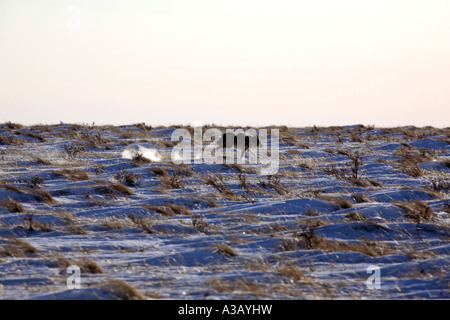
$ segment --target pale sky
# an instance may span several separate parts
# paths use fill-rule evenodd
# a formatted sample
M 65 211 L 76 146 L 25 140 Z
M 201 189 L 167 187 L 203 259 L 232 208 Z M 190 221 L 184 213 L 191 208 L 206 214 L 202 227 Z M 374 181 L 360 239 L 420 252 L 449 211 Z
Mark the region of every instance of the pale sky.
M 259 125 L 318 126 L 360 124 L 383 126 L 411 125 L 445 127 L 450 126 L 450 1 L 446 0 L 159 0 L 70 0 L 0 0 L 0 122 L 11 121 L 25 124 L 66 122 L 73 123 L 124 124 L 143 122 L 150 124 L 187 124 L 195 122 L 229 125 Z

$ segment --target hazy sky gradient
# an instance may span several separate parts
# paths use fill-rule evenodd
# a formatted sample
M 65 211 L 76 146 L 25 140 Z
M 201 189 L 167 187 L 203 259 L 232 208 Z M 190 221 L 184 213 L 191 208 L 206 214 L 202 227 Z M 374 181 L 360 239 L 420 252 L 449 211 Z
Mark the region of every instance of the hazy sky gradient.
M 150 124 L 186 124 L 194 122 L 240 125 L 266 125 L 273 124 L 299 126 L 322 125 L 373 124 L 379 126 L 415 125 L 450 126 L 450 0 L 280 0 L 276 1 L 252 0 L 176 0 L 140 1 L 88 0 L 84 1 L 44 0 L 0 0 L 0 122 L 10 121 L 28 124 L 70 122 L 74 123 L 121 124 L 143 122 Z M 66 10 L 73 4 L 80 8 L 80 29 L 71 29 L 66 26 L 71 16 Z

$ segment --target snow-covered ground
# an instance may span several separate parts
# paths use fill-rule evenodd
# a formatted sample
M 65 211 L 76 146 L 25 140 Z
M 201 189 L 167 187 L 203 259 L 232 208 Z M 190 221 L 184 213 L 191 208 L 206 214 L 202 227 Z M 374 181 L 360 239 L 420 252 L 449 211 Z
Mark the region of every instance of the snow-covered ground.
M 139 125 L 117 126 L 73 125 L 68 124 L 29 126 L 8 123 L 0 125 L 0 299 L 115 299 L 120 298 L 181 299 L 449 299 L 450 130 L 427 127 L 382 128 L 358 126 L 336 127 L 280 128 L 280 168 L 275 176 L 260 175 L 260 165 L 173 164 L 169 158 L 174 144 L 170 138 L 174 128 Z M 72 265 L 80 266 L 81 289 L 69 289 L 67 268 Z M 380 288 L 373 288 L 376 274 Z

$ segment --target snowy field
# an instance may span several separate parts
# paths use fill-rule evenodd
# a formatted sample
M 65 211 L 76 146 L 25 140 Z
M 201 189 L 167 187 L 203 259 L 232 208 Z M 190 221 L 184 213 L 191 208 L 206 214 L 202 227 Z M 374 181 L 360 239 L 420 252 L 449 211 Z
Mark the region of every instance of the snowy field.
M 12 123 L 0 124 L 0 299 L 368 299 L 449 299 L 450 129 L 404 127 L 386 128 L 360 126 L 291 128 L 279 127 L 280 165 L 278 173 L 271 176 L 260 175 L 260 165 L 173 164 L 170 155 L 175 143 L 170 140 L 174 127 L 151 127 L 141 124 L 122 126 L 75 125 L 71 124 L 24 126 Z M 69 289 L 67 267 L 80 266 L 81 289 Z M 369 267 L 378 268 L 378 282 L 367 279 L 375 275 Z

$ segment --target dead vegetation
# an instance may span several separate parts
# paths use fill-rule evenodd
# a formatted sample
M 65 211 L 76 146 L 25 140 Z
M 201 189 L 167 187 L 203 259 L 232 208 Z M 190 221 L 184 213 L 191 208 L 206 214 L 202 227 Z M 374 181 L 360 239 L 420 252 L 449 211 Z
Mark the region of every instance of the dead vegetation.
M 143 218 L 135 214 L 127 214 L 127 218 L 128 218 L 132 221 L 133 225 L 139 228 L 144 232 L 150 234 L 154 233 L 153 232 L 150 227 L 150 221 L 148 221 L 148 219 Z
M 300 269 L 295 266 L 291 265 L 285 265 L 278 267 L 276 270 L 277 273 L 287 278 L 292 279 L 296 281 L 300 281 L 305 282 L 310 284 L 314 284 L 313 283 L 312 279 L 306 276 Z
M 220 194 L 222 198 L 232 201 L 238 201 L 242 199 L 232 191 L 229 187 L 224 181 L 224 176 L 221 174 L 216 173 L 218 174 L 210 174 L 202 177 L 202 179 L 206 184 L 211 186 L 215 188 Z
M 283 186 L 281 182 L 281 178 L 277 175 L 268 175 L 265 180 L 259 180 L 258 185 L 264 188 L 268 188 L 272 189 L 278 193 L 280 195 L 285 195 L 289 193 L 290 192 L 287 188 Z
M 193 214 L 191 218 L 192 227 L 206 234 L 207 234 L 210 226 L 208 224 L 203 216 L 197 214 Z
M 35 254 L 40 253 L 35 247 L 28 243 L 15 237 L 7 238 L 0 239 L 0 256 L 6 256 L 20 258 L 32 257 L 37 255 Z
M 71 259 L 67 258 L 60 254 L 58 254 L 50 259 L 54 266 L 66 270 L 70 266 L 74 265 L 79 267 L 82 273 L 95 274 L 104 274 L 105 272 L 98 263 L 87 257 L 82 257 L 79 259 Z
M 222 243 L 218 243 L 220 244 L 214 244 L 213 247 L 215 248 L 215 252 L 231 257 L 234 257 L 238 255 L 238 252 L 234 249 L 229 246 L 229 245 Z
M 130 189 L 121 183 L 119 182 L 99 181 L 94 181 L 99 184 L 101 184 L 93 189 L 97 193 L 109 196 L 114 199 L 119 197 L 120 196 L 129 196 L 134 195 L 134 192 Z
M 70 169 L 66 168 L 65 169 L 61 169 L 54 172 L 56 175 L 67 179 L 73 181 L 80 181 L 89 180 L 90 178 L 89 174 L 83 169 L 78 168 L 74 169 Z
M 313 227 L 305 226 L 302 231 L 294 233 L 291 239 L 285 239 L 280 246 L 281 251 L 290 251 L 304 249 L 313 250 L 311 249 L 322 250 L 326 252 L 348 251 L 357 252 L 375 257 L 384 255 L 391 251 L 390 248 L 386 247 L 380 243 L 372 241 L 361 242 L 354 244 L 350 244 L 340 241 L 333 240 L 333 241 L 322 238 L 315 233 Z
M 136 289 L 126 282 L 122 280 L 116 279 L 112 279 L 103 282 L 96 287 L 107 292 L 112 296 L 119 300 L 144 300 L 146 299 L 145 295 L 140 292 L 140 291 Z
M 403 210 L 406 216 L 411 219 L 418 223 L 425 221 L 429 221 L 435 217 L 435 213 L 424 201 L 418 200 L 414 200 L 409 202 L 395 202 L 394 204 Z
M 12 199 L 3 199 L 1 200 L 0 201 L 0 206 L 3 207 L 12 212 L 18 213 L 22 213 L 26 212 L 25 208 L 18 202 Z
M 426 172 L 420 168 L 418 164 L 429 161 L 433 160 L 433 154 L 428 149 L 424 148 L 415 148 L 404 142 L 393 154 L 401 158 L 396 161 L 396 163 L 400 170 L 406 174 L 416 178 L 423 176 Z
M 85 148 L 79 146 L 66 144 L 65 143 L 64 148 L 63 158 L 70 160 L 77 159 L 75 158 L 80 158 L 85 152 L 86 151 Z
M 0 187 L 4 188 L 8 190 L 16 192 L 20 194 L 24 194 L 33 195 L 35 199 L 39 202 L 45 203 L 48 204 L 55 204 L 56 202 L 55 200 L 49 192 L 45 190 L 26 187 L 17 187 L 12 185 L 1 183 L 0 182 Z
M 145 209 L 159 213 L 166 216 L 183 215 L 191 215 L 193 214 L 191 210 L 185 206 L 181 205 L 173 204 L 166 204 L 158 206 L 157 205 L 145 204 L 144 204 L 140 206 L 144 208 L 146 208 Z
M 116 173 L 114 176 L 114 178 L 120 182 L 121 182 L 128 186 L 134 187 L 137 181 L 141 179 L 141 176 L 132 172 L 128 171 L 124 171 L 126 170 L 124 168 L 120 168 Z
M 331 196 L 327 195 L 318 195 L 314 197 L 321 200 L 329 201 L 337 205 L 342 209 L 346 209 L 354 207 L 353 206 L 353 204 L 349 201 L 346 199 L 342 197 Z

